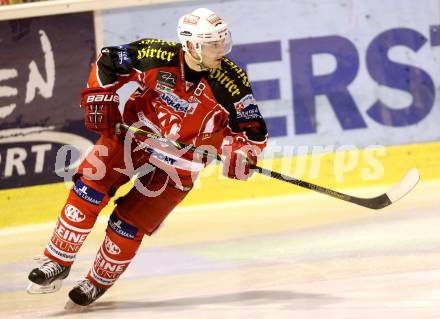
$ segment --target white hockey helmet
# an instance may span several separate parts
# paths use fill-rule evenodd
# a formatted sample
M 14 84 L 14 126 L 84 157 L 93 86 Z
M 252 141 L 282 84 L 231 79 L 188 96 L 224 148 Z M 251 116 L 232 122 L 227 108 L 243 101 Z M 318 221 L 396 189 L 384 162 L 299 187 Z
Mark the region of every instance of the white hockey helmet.
M 227 23 L 214 12 L 205 8 L 199 8 L 183 16 L 179 20 L 177 30 L 179 39 L 182 45 L 184 51 L 189 52 L 187 42 L 191 42 L 202 60 L 202 53 L 209 53 L 209 49 L 210 45 L 218 47 L 219 42 L 223 50 L 223 55 L 227 54 L 231 51 L 232 45 L 231 35 Z

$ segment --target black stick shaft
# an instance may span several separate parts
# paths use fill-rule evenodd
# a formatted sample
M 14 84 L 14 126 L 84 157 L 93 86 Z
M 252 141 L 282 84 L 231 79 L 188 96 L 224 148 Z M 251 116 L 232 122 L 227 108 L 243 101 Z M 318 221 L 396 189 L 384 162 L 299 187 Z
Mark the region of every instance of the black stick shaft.
M 254 165 L 252 165 L 251 169 L 255 170 L 259 173 L 275 179 L 324 194 L 344 201 L 349 202 L 365 207 L 373 209 L 379 209 L 392 204 L 386 193 L 373 198 L 361 198 L 342 193 L 337 191 L 289 176 Z M 197 153 L 217 160 L 222 162 L 223 160 L 218 154 L 214 154 L 202 149 L 196 147 L 192 145 L 182 143 L 177 141 L 173 141 L 156 134 L 140 129 L 131 127 L 122 123 L 117 123 L 116 128 L 117 133 L 121 129 L 163 142 L 171 146 Z

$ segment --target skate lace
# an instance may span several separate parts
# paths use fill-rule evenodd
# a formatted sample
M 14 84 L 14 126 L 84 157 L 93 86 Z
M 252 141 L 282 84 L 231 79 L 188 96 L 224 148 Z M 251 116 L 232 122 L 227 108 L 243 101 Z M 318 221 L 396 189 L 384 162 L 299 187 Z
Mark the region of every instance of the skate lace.
M 89 299 L 95 299 L 99 292 L 98 288 L 91 283 L 91 282 L 87 280 L 84 280 L 80 282 L 79 281 L 78 286 L 81 290 L 87 297 Z
M 49 278 L 57 275 L 63 271 L 64 267 L 55 262 L 51 261 L 47 262 L 40 267 L 39 270 L 43 272 L 47 278 Z

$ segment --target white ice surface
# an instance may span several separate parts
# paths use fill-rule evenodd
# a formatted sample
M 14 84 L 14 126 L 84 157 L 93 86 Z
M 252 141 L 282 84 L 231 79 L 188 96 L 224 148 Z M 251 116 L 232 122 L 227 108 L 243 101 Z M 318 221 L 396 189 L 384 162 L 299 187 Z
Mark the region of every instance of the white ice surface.
M 157 235 L 145 240 L 137 257 L 120 281 L 90 308 L 81 313 L 81 318 L 253 318 L 362 319 L 382 318 L 393 319 L 417 319 L 440 318 L 440 197 L 438 193 L 440 182 L 428 184 L 423 183 L 405 198 L 383 210 L 373 211 L 314 194 L 308 196 L 269 200 L 228 207 L 210 207 L 209 211 L 184 209 L 170 216 L 164 229 Z M 0 318 L 78 318 L 78 314 L 63 310 L 69 288 L 88 271 L 104 233 L 105 224 L 103 219 L 98 224 L 80 253 L 70 275 L 59 293 L 38 296 L 25 294 L 27 274 L 32 267 L 32 256 L 41 252 L 53 228 L 53 224 L 0 230 L 1 270 L 4 279 L 0 284 Z

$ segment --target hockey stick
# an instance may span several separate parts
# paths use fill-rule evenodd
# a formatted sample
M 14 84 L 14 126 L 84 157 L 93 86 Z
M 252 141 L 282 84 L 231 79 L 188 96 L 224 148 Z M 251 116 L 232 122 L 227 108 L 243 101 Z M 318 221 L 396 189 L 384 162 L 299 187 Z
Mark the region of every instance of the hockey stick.
M 403 197 L 411 191 L 416 185 L 420 178 L 418 170 L 415 168 L 410 169 L 400 182 L 395 185 L 387 192 L 375 197 L 367 198 L 358 197 L 346 194 L 327 188 L 305 181 L 288 176 L 254 165 L 250 167 L 259 173 L 281 181 L 296 185 L 308 189 L 348 202 L 372 209 L 380 209 L 390 205 Z M 191 145 L 186 144 L 176 141 L 170 140 L 156 134 L 121 123 L 116 123 L 116 132 L 120 132 L 121 129 L 153 139 L 181 149 L 185 148 L 189 151 L 221 161 L 223 160 L 218 154 L 214 154 Z

